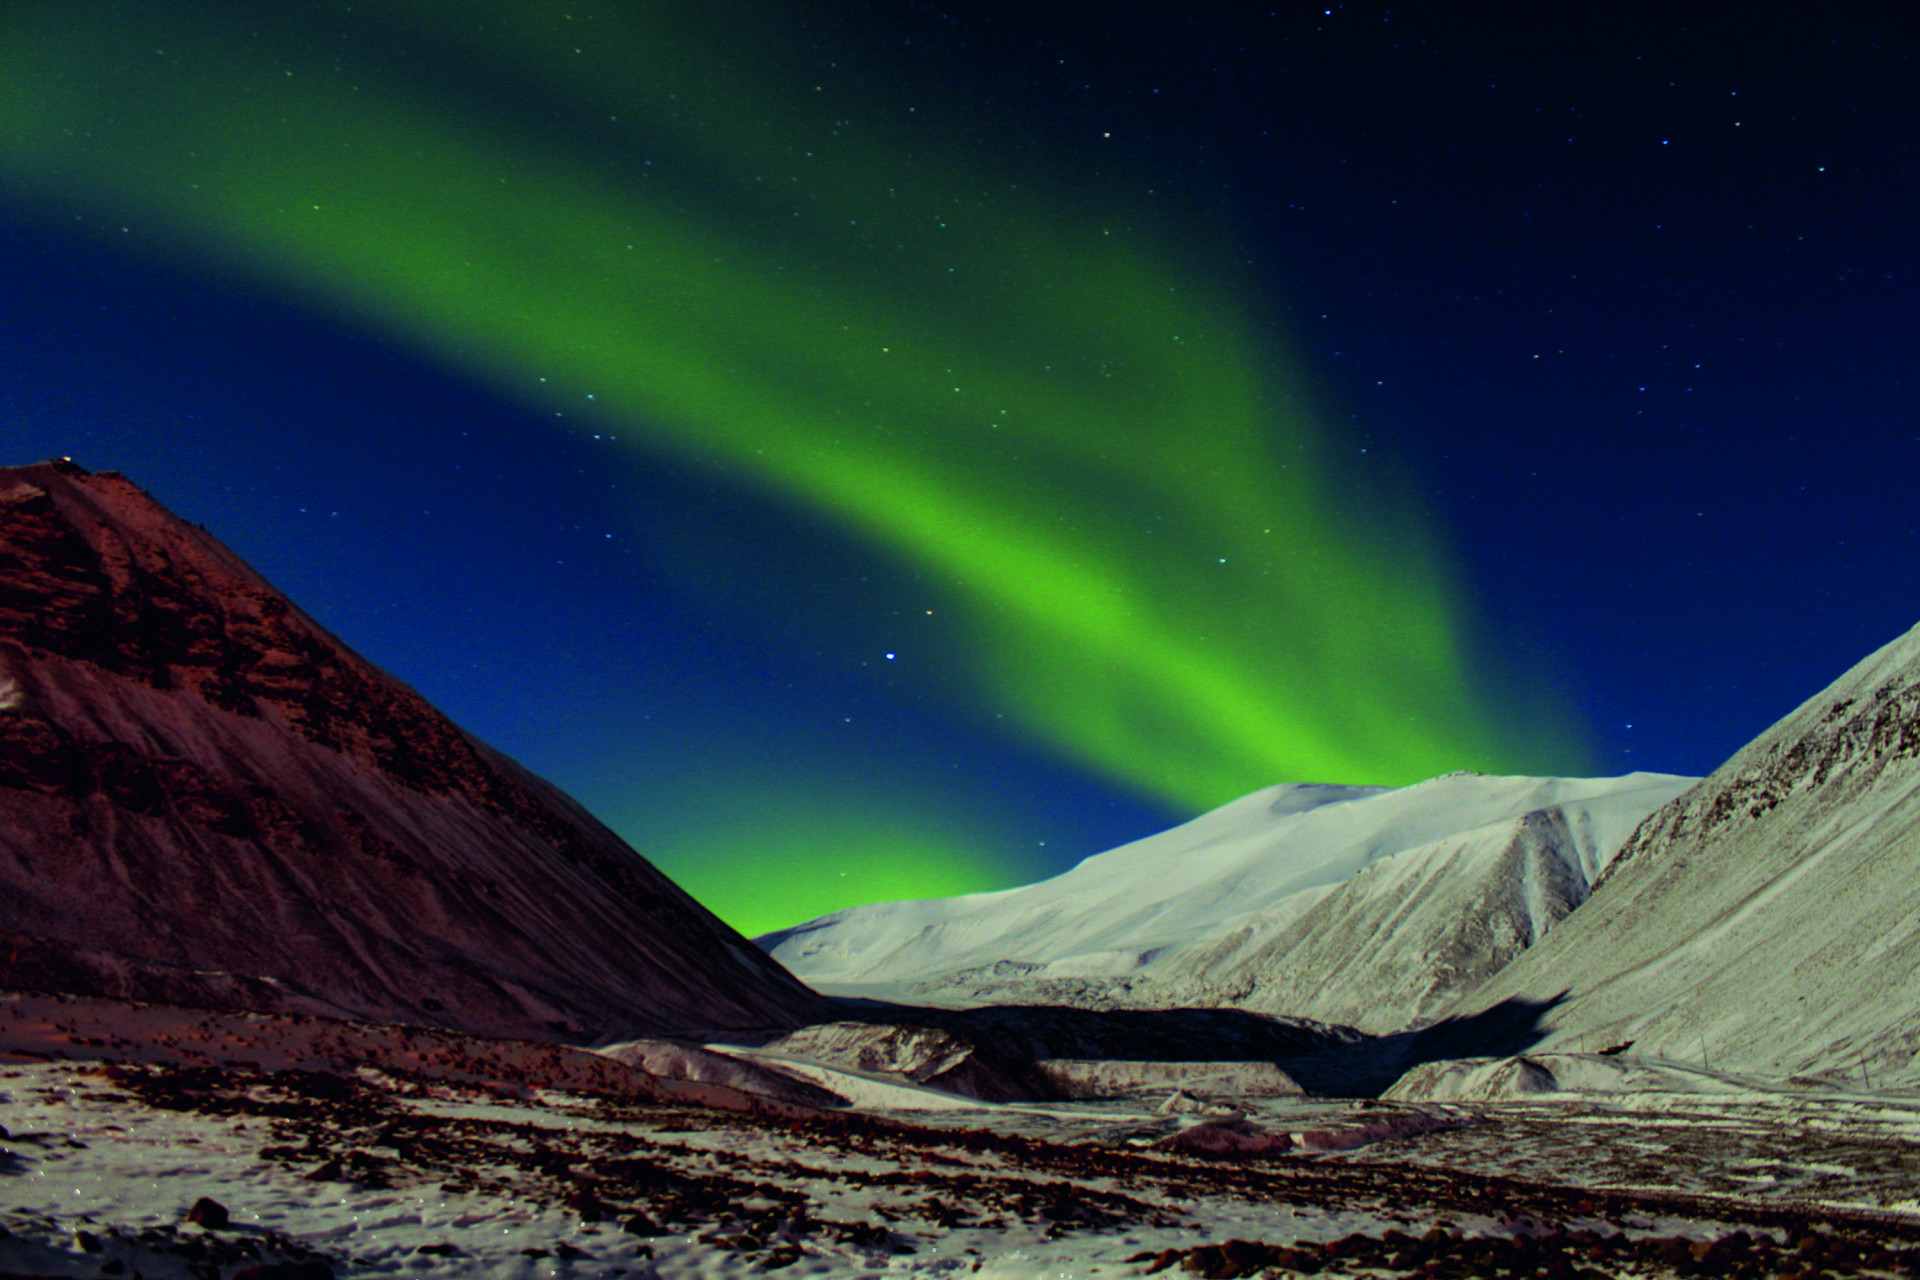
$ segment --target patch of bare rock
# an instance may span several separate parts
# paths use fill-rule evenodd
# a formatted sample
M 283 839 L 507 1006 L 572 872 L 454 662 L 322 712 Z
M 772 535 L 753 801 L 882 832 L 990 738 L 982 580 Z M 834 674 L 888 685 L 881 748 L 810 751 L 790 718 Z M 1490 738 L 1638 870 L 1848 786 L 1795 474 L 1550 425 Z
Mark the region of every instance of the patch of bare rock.
M 1273 1245 L 1238 1239 L 1191 1249 L 1142 1253 L 1129 1259 L 1153 1274 L 1174 1268 L 1214 1280 L 1256 1276 L 1343 1275 L 1425 1277 L 1434 1280 L 1534 1280 L 1618 1280 L 1622 1277 L 1714 1277 L 1720 1280 L 1814 1280 L 1818 1277 L 1904 1277 L 1920 1275 L 1920 1247 L 1888 1247 L 1864 1235 L 1808 1232 L 1788 1242 L 1742 1230 L 1707 1239 L 1586 1230 L 1474 1237 L 1436 1226 L 1417 1236 L 1393 1229 L 1376 1236 L 1356 1234 L 1322 1244 Z

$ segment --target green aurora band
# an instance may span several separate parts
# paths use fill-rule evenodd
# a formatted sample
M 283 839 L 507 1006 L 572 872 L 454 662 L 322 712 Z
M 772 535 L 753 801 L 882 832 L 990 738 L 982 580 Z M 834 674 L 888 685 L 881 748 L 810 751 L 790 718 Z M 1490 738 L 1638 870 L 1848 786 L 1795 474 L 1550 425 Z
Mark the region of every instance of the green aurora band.
M 396 0 L 330 17 L 351 39 L 251 5 L 11 4 L 0 35 L 0 196 L 70 223 L 78 209 L 165 251 L 287 289 L 650 456 L 675 455 L 828 515 L 922 575 L 961 634 L 947 651 L 968 669 L 963 711 L 1008 723 L 1087 769 L 1194 812 L 1280 779 L 1404 783 L 1449 770 L 1578 761 L 1581 753 L 1540 708 L 1498 714 L 1472 674 L 1456 577 L 1413 500 L 1337 468 L 1300 378 L 1200 226 L 1186 233 L 1081 153 L 989 168 L 978 135 L 1004 126 L 924 90 L 880 89 L 887 71 L 812 54 L 773 4 L 603 5 L 591 16 L 527 0 Z
M 850 811 L 842 796 L 786 794 L 770 805 L 763 794 L 753 813 L 702 826 L 673 841 L 673 863 L 667 868 L 677 883 L 749 936 L 770 932 L 859 903 L 958 895 L 1000 888 L 1019 881 L 1011 860 L 986 857 L 963 823 L 947 824 L 926 807 L 895 816 L 877 805 Z

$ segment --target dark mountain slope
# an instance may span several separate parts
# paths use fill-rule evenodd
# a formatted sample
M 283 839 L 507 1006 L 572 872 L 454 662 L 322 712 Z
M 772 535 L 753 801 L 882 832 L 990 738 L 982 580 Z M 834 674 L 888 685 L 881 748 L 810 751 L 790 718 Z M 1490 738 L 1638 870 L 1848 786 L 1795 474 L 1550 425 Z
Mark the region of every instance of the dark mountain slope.
M 206 533 L 176 518 L 126 479 L 62 462 L 0 470 L 0 985 L 136 997 L 223 1008 L 300 1009 L 446 1025 L 475 1032 L 569 1039 L 797 1025 L 824 1015 L 817 997 L 684 893 L 566 796 L 460 730 L 409 688 L 352 653 Z

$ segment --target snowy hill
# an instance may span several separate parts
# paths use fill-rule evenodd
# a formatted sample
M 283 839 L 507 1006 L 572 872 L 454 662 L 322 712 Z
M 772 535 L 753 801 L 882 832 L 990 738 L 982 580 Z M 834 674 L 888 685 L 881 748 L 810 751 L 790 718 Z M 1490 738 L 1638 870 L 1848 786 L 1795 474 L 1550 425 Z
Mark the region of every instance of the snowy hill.
M 1767 1077 L 1830 1074 L 1856 1082 L 1920 1084 L 1920 1014 L 1920 632 L 1919 626 L 1880 649 L 1751 743 L 1696 788 L 1644 823 L 1580 914 L 1460 1005 L 1468 1013 L 1512 997 L 1537 1000 L 1569 995 L 1546 1019 L 1552 1033 L 1542 1048 L 1608 1047 L 1632 1041 L 1632 1053 Z
M 0 470 L 0 988 L 73 993 L 211 1008 L 332 1014 L 544 1039 L 794 1026 L 822 1015 L 826 1006 L 556 789 L 465 734 L 410 689 L 352 653 L 207 534 L 174 516 L 124 478 L 63 462 Z
M 1087 859 L 1061 876 L 1016 889 L 943 900 L 886 903 L 852 908 L 756 940 L 803 980 L 833 990 L 885 990 L 956 1003 L 1226 1004 L 1385 1031 L 1402 1029 L 1485 979 L 1567 914 L 1641 819 L 1693 784 L 1691 779 L 1641 773 L 1613 779 L 1560 779 L 1453 774 L 1401 789 L 1283 784 L 1254 793 L 1168 831 Z

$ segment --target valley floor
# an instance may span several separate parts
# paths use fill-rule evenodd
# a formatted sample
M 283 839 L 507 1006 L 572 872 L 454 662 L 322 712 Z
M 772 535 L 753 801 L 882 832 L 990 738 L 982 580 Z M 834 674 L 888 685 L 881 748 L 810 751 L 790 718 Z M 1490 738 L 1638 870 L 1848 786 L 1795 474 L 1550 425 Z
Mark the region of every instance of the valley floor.
M 1243 1100 L 1245 1117 L 1161 1113 L 1153 1101 L 779 1117 L 521 1088 L 504 1089 L 367 1069 L 346 1076 L 233 1067 L 40 1061 L 18 1054 L 0 1069 L 0 1274 L 137 1280 L 231 1280 L 250 1267 L 258 1280 L 317 1280 L 321 1277 L 712 1278 L 739 1276 L 1085 1278 L 1150 1274 L 1450 1276 L 1920 1276 L 1920 1098 L 1837 1095 L 1766 1101 L 1675 1097 L 1462 1105 Z M 1289 1133 L 1296 1151 L 1274 1155 L 1235 1135 Z

